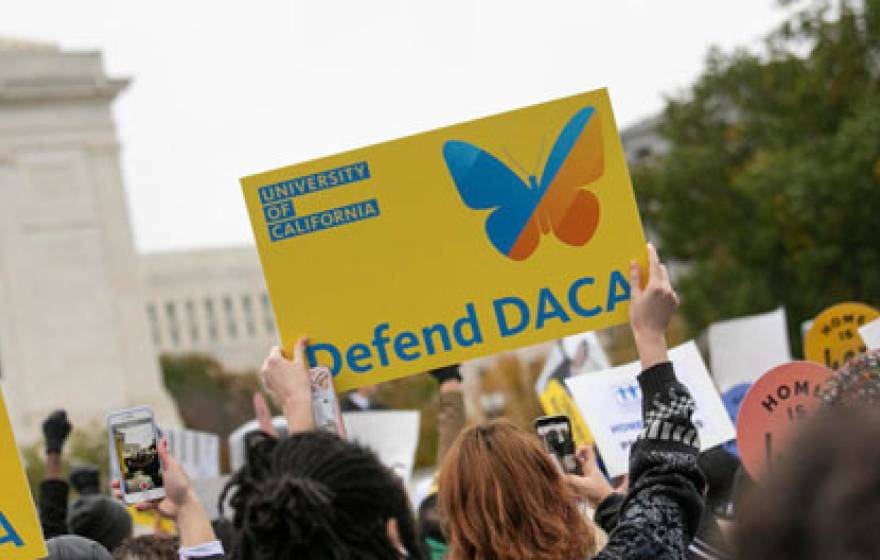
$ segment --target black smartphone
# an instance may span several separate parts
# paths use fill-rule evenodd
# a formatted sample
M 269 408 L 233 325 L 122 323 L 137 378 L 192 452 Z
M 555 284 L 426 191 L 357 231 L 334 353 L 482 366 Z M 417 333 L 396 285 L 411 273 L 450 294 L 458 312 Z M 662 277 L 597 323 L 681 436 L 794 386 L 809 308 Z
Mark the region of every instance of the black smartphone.
M 567 474 L 582 474 L 581 469 L 576 457 L 576 450 L 569 418 L 564 415 L 538 417 L 534 422 L 535 430 L 548 452 L 554 459 L 561 471 Z

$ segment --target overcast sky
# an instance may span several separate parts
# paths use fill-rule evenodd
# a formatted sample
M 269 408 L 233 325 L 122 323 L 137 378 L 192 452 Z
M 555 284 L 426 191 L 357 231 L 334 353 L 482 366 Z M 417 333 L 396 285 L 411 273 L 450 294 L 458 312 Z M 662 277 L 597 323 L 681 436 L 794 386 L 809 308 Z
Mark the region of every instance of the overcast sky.
M 238 181 L 240 176 L 607 85 L 619 124 L 625 126 L 661 110 L 664 96 L 687 86 L 697 77 L 709 45 L 755 47 L 783 15 L 772 0 L 582 0 L 578 2 L 494 0 L 382 0 L 238 1 L 0 0 L 0 36 L 49 41 L 69 50 L 102 50 L 109 75 L 134 78 L 131 87 L 116 101 L 115 110 L 122 146 L 122 163 L 137 248 L 146 251 L 253 243 Z

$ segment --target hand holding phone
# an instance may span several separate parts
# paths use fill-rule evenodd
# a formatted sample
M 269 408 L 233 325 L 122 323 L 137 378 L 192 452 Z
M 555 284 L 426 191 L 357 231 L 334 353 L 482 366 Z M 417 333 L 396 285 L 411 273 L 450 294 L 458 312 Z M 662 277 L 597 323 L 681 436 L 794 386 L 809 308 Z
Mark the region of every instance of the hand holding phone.
M 596 508 L 612 493 L 616 491 L 625 494 L 628 480 L 625 475 L 619 487 L 615 490 L 599 467 L 595 450 L 590 447 L 583 447 L 577 451 L 577 460 L 581 467 L 582 473 L 577 475 L 571 474 L 565 476 L 566 482 L 579 498 L 583 499 L 591 508 Z
M 139 407 L 111 413 L 107 419 L 111 462 L 111 470 L 119 481 L 125 504 L 157 500 L 166 496 L 161 469 L 158 432 L 152 411 L 147 407 Z
M 581 468 L 576 456 L 576 450 L 569 418 L 564 415 L 557 415 L 537 418 L 534 423 L 537 434 L 544 444 L 548 452 L 564 474 L 581 474 Z

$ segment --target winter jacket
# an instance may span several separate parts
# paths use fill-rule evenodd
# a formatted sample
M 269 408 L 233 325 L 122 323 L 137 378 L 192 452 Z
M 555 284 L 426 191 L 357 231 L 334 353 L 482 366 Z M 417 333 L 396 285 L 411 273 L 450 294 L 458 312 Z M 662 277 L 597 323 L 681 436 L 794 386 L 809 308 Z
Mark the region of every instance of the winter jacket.
M 671 362 L 664 362 L 647 369 L 639 375 L 638 380 L 643 396 L 643 429 L 631 449 L 629 470 L 630 490 L 626 496 L 611 494 L 597 509 L 594 519 L 608 534 L 609 542 L 595 558 L 603 560 L 631 559 L 689 559 L 689 546 L 699 526 L 704 505 L 702 494 L 705 482 L 698 468 L 699 435 L 691 419 L 694 408 L 694 401 L 686 388 L 677 381 Z

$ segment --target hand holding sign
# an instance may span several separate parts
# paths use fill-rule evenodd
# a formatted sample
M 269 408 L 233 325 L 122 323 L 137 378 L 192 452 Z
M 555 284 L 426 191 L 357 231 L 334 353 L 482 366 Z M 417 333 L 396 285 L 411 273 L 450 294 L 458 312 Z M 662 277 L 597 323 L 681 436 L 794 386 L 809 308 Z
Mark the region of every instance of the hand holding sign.
M 671 285 L 666 267 L 660 261 L 654 245 L 648 242 L 647 247 L 650 277 L 646 285 L 642 288 L 642 273 L 636 261 L 630 263 L 630 277 L 632 293 L 632 301 L 630 307 L 630 321 L 643 369 L 647 369 L 658 363 L 668 361 L 665 333 L 672 315 L 679 305 L 679 299 Z
M 260 376 L 264 386 L 271 395 L 278 406 L 282 408 L 287 419 L 290 433 L 311 430 L 314 426 L 314 422 L 312 410 L 312 396 L 309 370 L 306 360 L 308 341 L 307 337 L 300 337 L 294 346 L 293 361 L 285 358 L 279 347 L 273 347 L 261 368 Z

